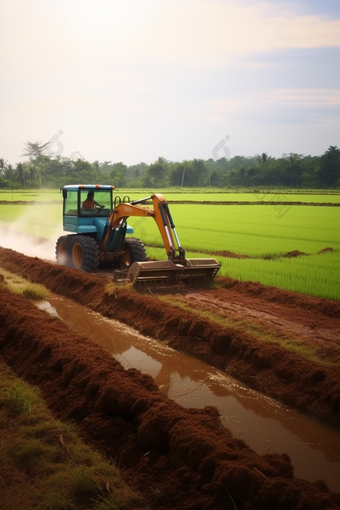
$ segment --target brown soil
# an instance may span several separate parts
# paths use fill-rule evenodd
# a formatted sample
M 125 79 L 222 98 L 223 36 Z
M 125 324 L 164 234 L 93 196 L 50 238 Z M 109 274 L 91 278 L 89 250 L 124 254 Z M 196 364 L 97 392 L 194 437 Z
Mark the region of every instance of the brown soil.
M 325 248 L 321 250 L 318 252 L 316 253 L 321 254 L 329 252 L 333 252 L 334 251 L 332 247 L 328 247 L 326 248 Z
M 289 252 L 283 256 L 286 258 L 294 258 L 300 256 L 304 256 L 307 254 L 298 250 L 294 250 L 290 252 Z
M 241 254 L 237 254 L 233 252 L 231 252 L 227 250 L 222 250 L 224 251 L 208 252 L 208 253 L 214 256 L 220 256 L 230 258 L 236 258 L 241 259 L 250 258 L 254 258 L 252 257 L 247 255 Z
M 294 250 L 283 255 L 279 256 L 268 256 L 260 257 L 250 256 L 243 254 L 239 254 L 225 250 L 224 251 L 208 252 L 211 255 L 215 257 L 220 256 L 228 258 L 247 259 L 253 258 L 254 259 L 263 258 L 267 260 L 281 258 L 279 257 L 290 258 L 301 256 L 306 256 L 307 254 L 298 250 Z M 331 248 L 326 248 L 316 253 L 320 254 L 328 252 L 334 250 Z
M 151 378 L 134 369 L 126 370 L 98 346 L 70 331 L 64 324 L 37 309 L 23 297 L 11 294 L 2 286 L 0 294 L 0 354 L 17 373 L 31 383 L 40 386 L 46 401 L 58 416 L 76 421 L 88 440 L 114 459 L 128 481 L 142 492 L 150 508 L 159 509 L 307 509 L 340 509 L 340 496 L 329 492 L 323 483 L 310 483 L 293 478 L 291 462 L 285 455 L 257 455 L 222 427 L 216 409 L 208 408 L 201 411 L 184 409 L 162 395 Z M 154 337 L 168 341 L 174 347 L 188 352 L 220 368 L 235 373 L 243 381 L 297 408 L 340 426 L 340 303 L 308 297 L 248 282 L 238 282 L 229 278 L 219 279 L 220 288 L 207 290 L 189 289 L 176 291 L 174 298 L 190 306 L 193 312 L 165 304 L 155 296 L 142 295 L 134 290 L 119 288 L 112 294 L 105 292 L 103 276 L 89 275 L 0 248 L 0 266 L 32 281 L 44 284 L 53 291 L 72 298 L 109 317 L 115 317 Z M 320 362 L 310 362 L 274 343 L 264 343 L 246 329 L 248 324 L 281 338 L 288 335 L 317 348 L 319 359 L 338 362 L 338 366 Z M 208 311 L 218 317 L 244 321 L 244 328 L 219 325 L 194 313 L 195 308 Z

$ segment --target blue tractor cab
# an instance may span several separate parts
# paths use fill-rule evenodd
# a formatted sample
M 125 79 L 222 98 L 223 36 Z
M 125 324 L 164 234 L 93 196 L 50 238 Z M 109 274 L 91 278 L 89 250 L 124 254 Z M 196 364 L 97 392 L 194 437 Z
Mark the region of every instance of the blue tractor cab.
M 113 198 L 113 194 L 114 186 L 104 185 L 66 185 L 61 189 L 63 194 L 63 231 L 79 234 L 91 234 L 98 243 L 102 240 L 107 220 L 114 207 Z M 89 194 L 93 195 L 94 207 L 86 207 Z M 126 234 L 132 234 L 134 231 L 131 226 L 127 226 Z

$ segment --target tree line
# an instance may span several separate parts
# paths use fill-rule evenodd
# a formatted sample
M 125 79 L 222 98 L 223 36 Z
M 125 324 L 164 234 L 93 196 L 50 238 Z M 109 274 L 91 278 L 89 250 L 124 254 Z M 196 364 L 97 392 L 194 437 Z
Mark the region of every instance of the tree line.
M 160 157 L 150 165 L 142 162 L 128 167 L 123 162 L 99 161 L 90 162 L 80 158 L 74 159 L 49 154 L 48 144 L 27 141 L 24 145 L 23 155 L 28 159 L 24 162 L 20 162 L 13 166 L 0 157 L 0 188 L 54 188 L 77 183 L 110 183 L 119 188 L 127 187 L 136 188 L 194 187 L 240 188 L 277 187 L 319 189 L 340 189 L 340 149 L 336 146 L 331 146 L 320 156 L 307 156 L 293 153 L 284 155 L 279 159 L 264 153 L 250 157 L 236 156 L 230 159 L 222 158 L 215 160 L 211 158 L 207 160 L 195 159 L 178 162 L 172 162 Z

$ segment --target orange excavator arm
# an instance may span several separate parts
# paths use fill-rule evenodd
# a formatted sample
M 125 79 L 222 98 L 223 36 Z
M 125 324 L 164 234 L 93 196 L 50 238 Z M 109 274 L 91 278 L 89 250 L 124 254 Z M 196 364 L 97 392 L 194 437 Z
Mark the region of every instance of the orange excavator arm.
M 152 217 L 156 222 L 169 259 L 161 261 L 135 261 L 126 269 L 114 271 L 114 281 L 122 283 L 127 282 L 137 283 L 155 281 L 163 283 L 167 281 L 176 282 L 189 281 L 193 280 L 203 282 L 213 279 L 222 265 L 214 259 L 185 259 L 185 250 L 181 247 L 170 212 L 167 202 L 161 194 L 154 194 L 148 197 L 138 200 L 121 202 L 115 206 L 107 221 L 107 228 L 102 241 L 102 248 L 105 252 L 109 246 L 115 246 L 118 251 L 123 246 L 128 218 L 133 216 L 144 217 Z M 147 205 L 151 199 L 152 208 Z
M 167 202 L 161 194 L 154 194 L 150 196 L 136 201 L 119 203 L 114 209 L 108 219 L 109 228 L 104 237 L 103 242 L 103 250 L 106 247 L 110 238 L 110 233 L 116 229 L 119 225 L 129 217 L 151 217 L 155 220 L 162 238 L 167 255 L 170 260 L 185 258 L 185 251 L 180 245 L 179 241 Z M 145 205 L 151 198 L 153 206 L 152 209 Z M 178 254 L 176 257 L 176 249 L 175 240 L 177 244 Z

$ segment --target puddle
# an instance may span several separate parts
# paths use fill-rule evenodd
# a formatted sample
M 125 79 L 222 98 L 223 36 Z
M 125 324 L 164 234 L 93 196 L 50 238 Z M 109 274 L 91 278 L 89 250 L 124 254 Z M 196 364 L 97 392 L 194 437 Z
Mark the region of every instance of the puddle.
M 249 389 L 222 372 L 185 354 L 180 353 L 153 339 L 142 335 L 118 321 L 110 320 L 68 299 L 54 296 L 47 301 L 41 302 L 38 306 L 53 315 L 58 316 L 73 330 L 91 339 L 99 344 L 126 368 L 134 367 L 152 376 L 161 390 L 184 407 L 201 407 L 212 405 L 218 408 L 223 424 L 237 437 L 243 440 L 253 449 L 259 453 L 287 453 L 292 460 L 295 476 L 313 482 L 320 479 L 325 480 L 331 490 L 340 492 L 340 433 L 337 431 L 284 406 L 275 401 Z

